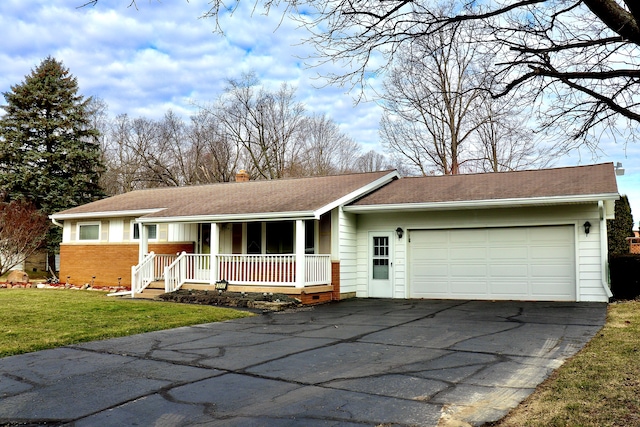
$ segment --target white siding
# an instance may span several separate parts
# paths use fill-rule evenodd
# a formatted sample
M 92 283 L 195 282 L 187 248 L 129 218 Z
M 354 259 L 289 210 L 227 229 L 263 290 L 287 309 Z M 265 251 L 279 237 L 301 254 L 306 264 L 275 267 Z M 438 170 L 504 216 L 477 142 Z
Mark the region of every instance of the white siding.
M 198 224 L 187 224 L 180 223 L 176 224 L 169 224 L 168 233 L 168 242 L 182 242 L 197 241 L 198 231 Z
M 404 238 L 395 241 L 394 268 L 393 274 L 394 282 L 394 295 L 398 298 L 407 298 L 406 246 L 412 230 L 501 227 L 556 225 L 571 225 L 575 226 L 576 242 L 576 263 L 577 297 L 578 301 L 607 301 L 606 293 L 602 285 L 602 268 L 598 206 L 594 204 L 578 205 L 519 208 L 429 212 L 394 213 L 382 214 L 375 213 L 358 215 L 357 224 L 357 297 L 367 297 L 368 279 L 368 233 L 372 231 L 391 231 L 401 226 L 404 230 Z M 591 232 L 586 236 L 582 224 L 588 220 L 591 224 Z
M 65 221 L 63 224 L 62 243 L 67 243 L 71 242 L 72 238 L 72 225 L 71 221 Z
M 111 219 L 109 225 L 109 242 L 118 243 L 123 242 L 124 238 L 124 219 Z
M 340 263 L 340 293 L 357 292 L 356 286 L 357 280 L 357 262 L 359 258 L 357 255 L 356 224 L 356 215 L 344 212 L 341 207 L 338 210 L 338 224 L 339 246 L 339 251 L 338 255 Z

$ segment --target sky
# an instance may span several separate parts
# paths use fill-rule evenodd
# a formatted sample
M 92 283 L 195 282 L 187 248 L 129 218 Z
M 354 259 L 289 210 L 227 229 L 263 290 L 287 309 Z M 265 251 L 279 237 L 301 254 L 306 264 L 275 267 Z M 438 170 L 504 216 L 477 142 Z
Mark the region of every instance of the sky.
M 127 113 L 130 117 L 160 118 L 170 109 L 186 118 L 197 110 L 196 105 L 211 102 L 223 91 L 227 80 L 254 71 L 267 88 L 276 89 L 283 81 L 296 86 L 298 99 L 310 113 L 325 113 L 339 124 L 342 131 L 361 144 L 364 152 L 373 149 L 382 153 L 378 140 L 378 126 L 382 109 L 374 102 L 354 103 L 358 94 L 345 87 L 327 86 L 317 75 L 333 71 L 336 63 L 310 69 L 304 60 L 313 54 L 310 45 L 303 41 L 309 34 L 274 10 L 268 17 L 250 10 L 254 2 L 240 2 L 240 7 L 233 15 L 223 17 L 224 36 L 214 33 L 215 21 L 199 17 L 208 10 L 208 0 L 138 0 L 137 7 L 128 7 L 130 0 L 99 0 L 98 5 L 79 8 L 87 0 L 1 0 L 0 5 L 0 27 L 3 33 L 0 48 L 0 92 L 7 92 L 12 85 L 18 84 L 48 55 L 62 62 L 78 80 L 82 95 L 100 97 L 108 104 L 110 116 Z M 622 163 L 626 175 L 618 177 L 619 192 L 629 197 L 637 230 L 640 219 L 640 143 L 600 140 L 598 153 L 577 151 L 556 160 L 553 166 L 568 166 L 606 162 Z M 379 87 L 382 78 L 371 80 L 372 87 Z

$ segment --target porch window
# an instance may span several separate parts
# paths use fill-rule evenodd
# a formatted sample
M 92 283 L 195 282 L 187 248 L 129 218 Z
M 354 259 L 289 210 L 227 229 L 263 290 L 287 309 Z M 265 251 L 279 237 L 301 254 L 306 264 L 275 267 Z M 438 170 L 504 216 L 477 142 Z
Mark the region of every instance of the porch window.
M 98 241 L 100 236 L 100 223 L 78 223 L 78 240 L 85 241 Z
M 294 225 L 293 221 L 285 221 L 281 222 L 266 222 L 266 246 L 267 254 L 292 254 L 294 250 Z
M 305 254 L 315 254 L 315 222 L 312 220 L 305 220 Z
M 149 224 L 148 226 L 147 224 L 148 235 L 148 239 L 151 240 L 155 240 L 157 235 L 157 225 L 155 224 Z M 133 222 L 132 221 L 133 229 L 133 240 L 139 240 L 140 238 L 140 224 Z
M 246 227 L 247 231 L 247 254 L 262 254 L 262 223 L 258 222 L 249 222 Z

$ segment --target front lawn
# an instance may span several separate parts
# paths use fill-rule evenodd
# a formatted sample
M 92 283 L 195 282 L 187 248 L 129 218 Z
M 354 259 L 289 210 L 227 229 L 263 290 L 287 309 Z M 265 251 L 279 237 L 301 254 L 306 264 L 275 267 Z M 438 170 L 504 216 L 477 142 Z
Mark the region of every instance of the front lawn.
M 594 427 L 617 426 L 640 426 L 640 301 L 629 301 L 609 305 L 606 325 L 583 350 L 567 362 L 548 379 L 536 389 L 534 393 L 500 422 L 491 424 L 496 427 L 527 426 L 575 426 Z
M 27 289 L 1 289 L 0 294 L 0 357 L 29 352 L 76 343 L 123 336 L 196 324 L 221 321 L 248 316 L 250 313 L 231 309 L 209 306 L 190 305 L 108 297 L 103 292 L 91 291 Z

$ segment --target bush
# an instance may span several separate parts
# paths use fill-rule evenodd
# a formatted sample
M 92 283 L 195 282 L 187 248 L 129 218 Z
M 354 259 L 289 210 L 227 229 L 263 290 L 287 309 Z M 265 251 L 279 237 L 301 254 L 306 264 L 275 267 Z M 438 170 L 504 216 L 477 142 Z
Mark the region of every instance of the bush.
M 640 296 L 640 255 L 636 254 L 611 255 L 609 262 L 610 269 L 611 289 L 613 294 L 616 299 L 633 299 Z

